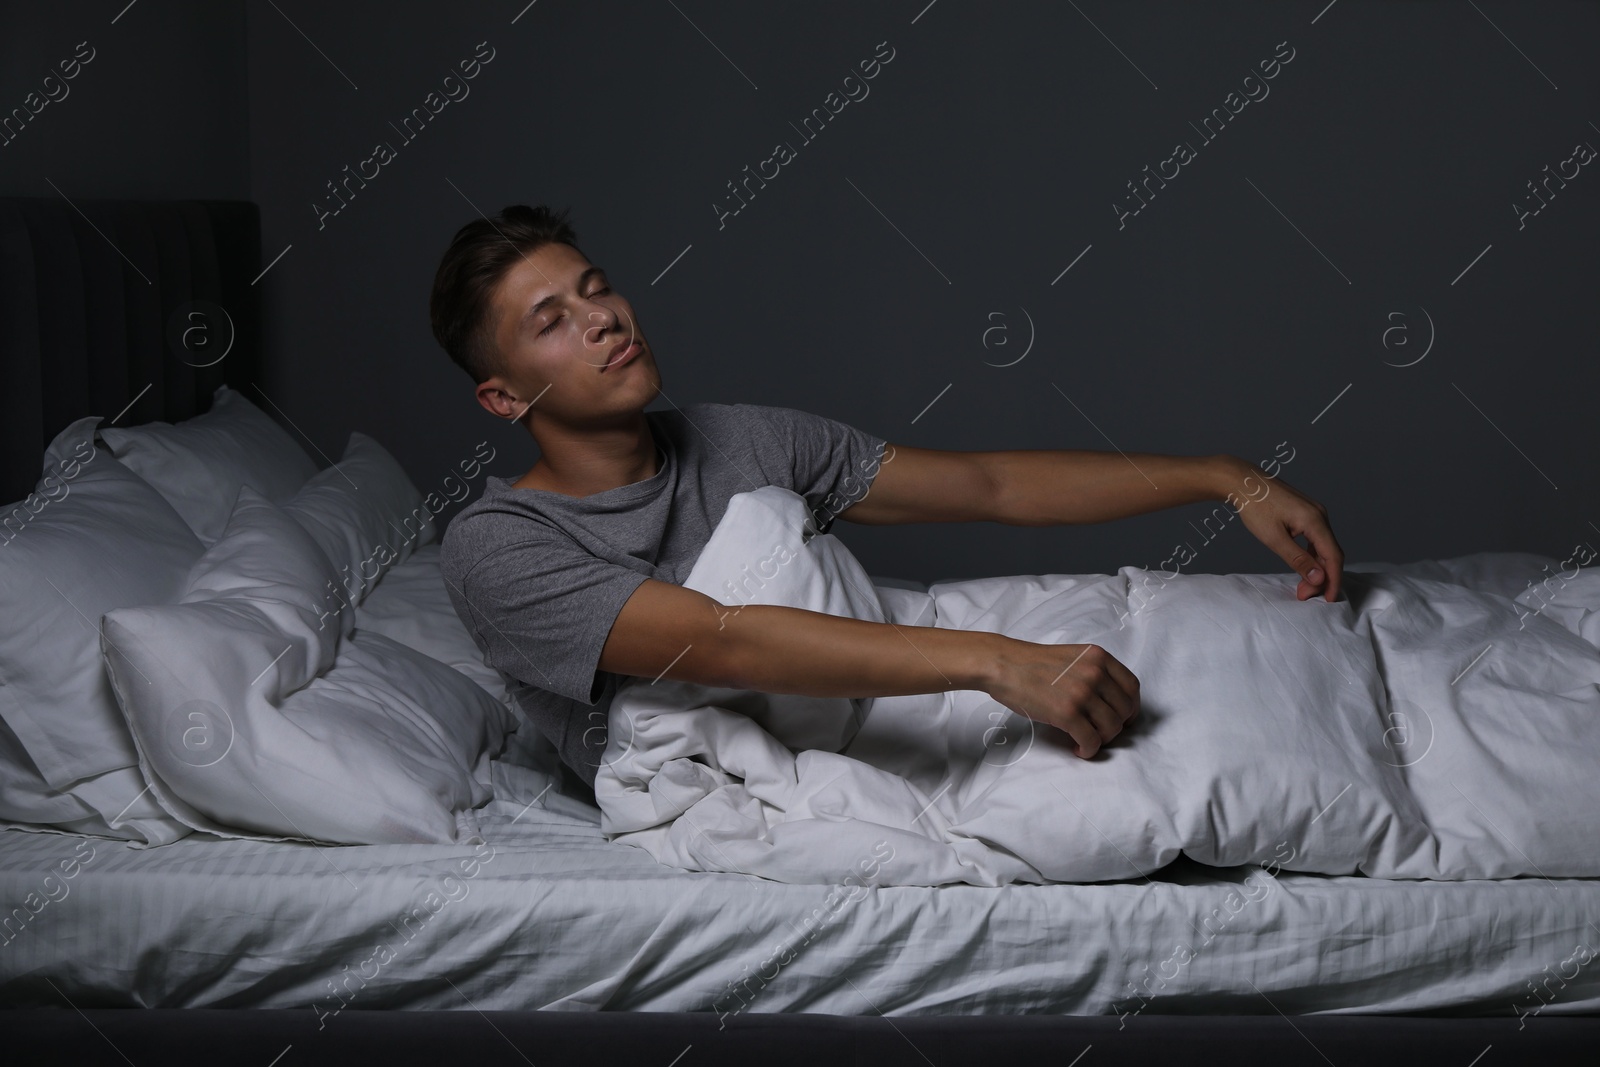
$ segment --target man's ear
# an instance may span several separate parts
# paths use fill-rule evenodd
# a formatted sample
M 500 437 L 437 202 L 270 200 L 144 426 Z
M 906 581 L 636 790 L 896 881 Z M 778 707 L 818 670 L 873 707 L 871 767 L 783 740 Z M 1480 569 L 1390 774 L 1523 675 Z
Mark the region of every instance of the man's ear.
M 530 405 L 519 398 L 509 384 L 497 375 L 479 384 L 476 389 L 475 395 L 478 402 L 484 409 L 498 418 L 509 421 L 519 421 Z

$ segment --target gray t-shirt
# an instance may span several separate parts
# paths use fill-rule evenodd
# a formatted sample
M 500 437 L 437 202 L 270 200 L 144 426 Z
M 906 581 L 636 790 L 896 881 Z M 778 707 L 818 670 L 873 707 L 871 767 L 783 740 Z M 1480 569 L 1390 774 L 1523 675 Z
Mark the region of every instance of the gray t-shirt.
M 826 534 L 836 516 L 866 495 L 884 454 L 885 440 L 830 419 L 789 408 L 740 404 L 698 403 L 682 409 L 644 413 L 659 450 L 660 470 L 651 478 L 580 498 L 543 490 L 511 488 L 512 479 L 488 476 L 483 495 L 452 519 L 442 540 L 441 565 L 454 606 L 490 665 L 511 678 L 519 706 L 558 750 L 563 762 L 592 788 L 605 747 L 607 712 L 621 675 L 597 669 L 602 648 L 625 601 L 647 577 L 682 585 L 734 495 L 769 485 L 791 489 L 807 499 L 816 531 Z

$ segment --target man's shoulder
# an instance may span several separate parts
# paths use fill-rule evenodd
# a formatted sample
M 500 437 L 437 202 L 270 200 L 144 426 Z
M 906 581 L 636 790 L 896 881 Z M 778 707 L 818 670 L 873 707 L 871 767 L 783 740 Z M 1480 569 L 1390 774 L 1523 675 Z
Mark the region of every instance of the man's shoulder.
M 508 497 L 509 480 L 490 478 L 482 494 L 454 517 L 447 526 L 441 538 L 440 564 L 445 576 L 460 584 L 477 564 L 504 549 L 531 541 L 548 540 L 561 534 L 531 509 L 517 506 Z

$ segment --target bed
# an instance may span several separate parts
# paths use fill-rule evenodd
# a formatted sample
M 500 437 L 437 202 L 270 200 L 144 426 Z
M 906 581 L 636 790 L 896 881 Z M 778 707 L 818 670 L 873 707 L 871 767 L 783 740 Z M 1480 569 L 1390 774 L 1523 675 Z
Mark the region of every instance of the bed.
M 458 839 L 329 846 L 264 826 L 236 835 L 228 822 L 162 839 L 163 812 L 152 807 L 145 842 L 21 826 L 0 831 L 0 896 L 10 917 L 0 947 L 0 997 L 23 1055 L 93 1062 L 226 1042 L 287 1063 L 379 1049 L 402 1062 L 443 1046 L 521 1063 L 600 1053 L 692 1062 L 749 1057 L 953 1063 L 1004 1054 L 1068 1062 L 1092 1045 L 1096 1061 L 1179 1051 L 1198 1039 L 1315 1062 L 1398 1062 L 1422 1048 L 1468 1062 L 1492 1045 L 1495 1061 L 1569 1054 L 1600 1037 L 1600 968 L 1587 966 L 1600 942 L 1600 879 L 1529 877 L 1432 881 L 1276 871 L 1271 895 L 1251 892 L 1253 866 L 1210 867 L 1182 858 L 1137 877 L 1083 884 L 921 885 L 799 884 L 665 866 L 644 849 L 607 840 L 594 794 L 560 767 L 549 744 L 520 732 L 492 758 L 467 757 L 472 820 L 437 832 Z M 272 411 L 260 385 L 257 213 L 239 203 L 65 203 L 0 201 L 0 323 L 8 353 L 4 419 L 6 500 L 27 499 L 59 434 L 89 413 L 125 429 L 185 422 L 245 400 Z M 353 627 L 430 657 L 495 700 L 493 674 L 436 636 L 458 626 L 438 574 L 436 532 L 420 534 L 351 609 Z M 142 804 L 184 805 L 172 773 L 144 748 Z M 107 632 L 150 634 L 161 618 L 132 615 Z M 873 577 L 882 588 L 926 589 L 914 579 Z

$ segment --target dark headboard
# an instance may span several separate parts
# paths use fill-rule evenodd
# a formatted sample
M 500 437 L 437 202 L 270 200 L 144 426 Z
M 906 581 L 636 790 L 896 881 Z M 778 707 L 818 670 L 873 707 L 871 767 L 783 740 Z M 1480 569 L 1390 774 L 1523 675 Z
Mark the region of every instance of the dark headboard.
M 32 491 L 41 473 L 43 449 L 63 427 L 87 415 L 100 415 L 121 425 L 182 419 L 208 410 L 215 387 L 224 383 L 242 391 L 258 380 L 261 360 L 259 290 L 251 284 L 262 269 L 257 205 L 240 201 L 74 201 L 0 197 L 0 477 L 0 504 L 21 499 Z

